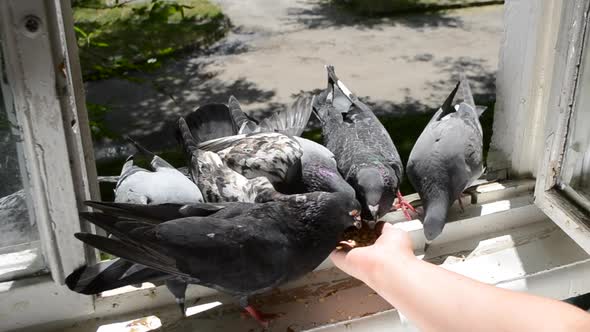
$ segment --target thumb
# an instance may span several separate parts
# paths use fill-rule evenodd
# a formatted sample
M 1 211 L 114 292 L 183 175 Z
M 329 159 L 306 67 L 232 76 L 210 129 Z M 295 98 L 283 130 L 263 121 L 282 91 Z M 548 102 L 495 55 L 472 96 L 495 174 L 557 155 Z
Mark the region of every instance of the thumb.
M 355 248 L 347 252 L 343 250 L 334 250 L 330 256 L 331 259 L 335 266 L 344 272 L 360 280 L 365 281 L 367 272 L 367 265 L 371 260 L 371 247 L 362 247 L 360 248 Z

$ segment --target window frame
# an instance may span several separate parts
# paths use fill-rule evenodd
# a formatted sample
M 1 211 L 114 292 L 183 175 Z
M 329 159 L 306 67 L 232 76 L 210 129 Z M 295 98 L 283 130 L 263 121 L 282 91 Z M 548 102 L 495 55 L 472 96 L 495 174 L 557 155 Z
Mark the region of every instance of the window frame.
M 560 22 L 552 28 L 557 30 L 549 33 L 556 33 L 554 52 L 548 53 L 555 63 L 547 62 L 552 78 L 550 86 L 546 91 L 549 100 L 545 110 L 545 126 L 542 138 L 545 144 L 543 151 L 543 156 L 539 162 L 538 167 L 535 194 L 535 203 L 547 215 L 586 252 L 590 253 L 590 211 L 575 203 L 560 190 L 558 181 L 562 170 L 562 165 L 567 147 L 568 131 L 570 122 L 576 103 L 575 97 L 585 43 L 588 38 L 588 16 L 590 12 L 590 1 L 586 0 L 562 1 L 558 6 L 560 17 Z M 589 44 L 586 51 L 590 52 Z
M 84 88 L 81 77 L 71 8 L 69 0 L 2 0 L 0 4 L 0 32 L 4 39 L 9 81 L 25 141 L 23 153 L 28 165 L 30 200 L 36 208 L 32 215 L 38 222 L 44 252 L 49 261 L 51 276 L 34 277 L 13 282 L 6 291 L 0 283 L 0 315 L 10 312 L 10 319 L 1 327 L 10 329 L 42 324 L 47 329 L 64 323 L 56 321 L 100 315 L 113 316 L 147 307 L 174 303 L 172 297 L 150 290 L 141 290 L 119 295 L 115 298 L 98 298 L 77 294 L 63 286 L 63 278 L 75 268 L 85 263 L 92 263 L 96 258 L 96 252 L 75 239 L 73 233 L 90 230 L 90 226 L 79 220 L 77 211 L 84 209 L 81 203 L 85 200 L 98 198 L 98 185 L 85 105 Z M 544 216 L 533 205 L 526 205 L 505 213 L 503 227 L 513 227 L 520 222 L 531 222 Z M 575 13 L 581 17 L 589 0 L 578 0 L 571 2 L 562 1 L 558 4 L 542 4 L 543 10 L 562 9 L 564 15 L 561 22 L 567 22 Z M 487 229 L 475 230 L 473 222 L 450 222 L 440 244 L 444 244 L 445 238 L 457 240 Z M 23 17 L 34 15 L 41 18 L 43 33 L 33 39 L 23 32 Z M 422 246 L 424 240 L 419 223 L 409 223 L 416 247 Z M 544 173 L 539 171 L 537 183 L 537 203 L 542 207 L 551 193 L 540 189 L 539 182 Z M 190 287 L 189 291 L 193 297 L 215 293 L 210 289 Z M 35 297 L 25 309 L 15 311 L 12 304 Z M 30 75 L 37 67 L 48 79 L 45 84 Z M 57 124 L 53 128 L 42 120 L 49 111 Z M 561 85 L 553 78 L 552 90 L 557 101 Z M 558 27 L 563 35 L 573 38 L 565 23 Z M 157 293 L 156 301 L 146 304 L 144 300 L 147 294 Z M 39 146 L 32 138 L 39 140 L 48 137 L 51 144 Z M 540 133 L 535 129 L 540 126 L 535 122 L 530 130 L 533 136 Z M 56 176 L 49 177 L 40 170 L 51 170 Z M 513 136 L 510 143 L 527 144 Z M 562 52 L 568 54 L 566 45 L 558 45 Z M 495 216 L 477 217 L 480 222 Z M 72 130 L 71 122 L 78 123 L 77 130 Z M 502 199 L 490 194 L 490 200 Z M 556 58 L 550 51 L 545 56 L 549 57 Z M 114 308 L 125 301 L 122 307 Z M 531 29 L 528 34 L 537 32 Z
M 87 261 L 93 255 L 72 235 L 87 228 L 79 221 L 78 210 L 84 200 L 96 197 L 97 189 L 90 186 L 96 182 L 95 170 L 93 182 L 88 170 L 94 168 L 92 150 L 87 149 L 89 136 L 87 118 L 79 116 L 86 113 L 80 91 L 73 91 L 74 81 L 81 82 L 79 70 L 73 71 L 67 46 L 64 22 L 56 19 L 69 16 L 62 13 L 65 1 L 12 0 L 2 2 L 0 11 L 4 44 L 4 60 L 6 64 L 6 74 L 14 105 L 17 123 L 23 141 L 21 145 L 26 175 L 23 180 L 31 203 L 30 214 L 37 221 L 44 254 L 53 279 L 61 285 L 67 273 Z M 39 21 L 39 29 L 33 33 L 26 29 L 25 24 L 27 20 Z
M 85 246 L 73 236 L 76 232 L 92 230 L 88 224 L 79 220 L 78 211 L 83 209 L 83 201 L 99 197 L 91 138 L 88 124 L 81 73 L 77 53 L 71 8 L 68 0 L 0 0 L 0 37 L 6 78 L 1 87 L 11 98 L 17 126 L 22 141 L 19 145 L 24 187 L 26 191 L 30 218 L 34 218 L 38 228 L 42 254 L 50 273 L 45 275 L 24 277 L 20 279 L 0 283 L 0 316 L 11 317 L 2 323 L 2 328 L 13 329 L 86 315 L 94 311 L 94 297 L 77 294 L 63 286 L 65 278 L 71 271 L 83 264 L 94 262 L 97 258 L 96 251 Z

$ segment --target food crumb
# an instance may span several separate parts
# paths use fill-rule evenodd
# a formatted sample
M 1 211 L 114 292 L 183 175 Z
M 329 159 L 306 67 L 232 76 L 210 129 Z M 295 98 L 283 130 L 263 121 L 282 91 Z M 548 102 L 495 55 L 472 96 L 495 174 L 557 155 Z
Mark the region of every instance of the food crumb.
M 379 227 L 372 229 L 369 227 L 366 221 L 363 221 L 361 229 L 352 228 L 344 232 L 342 239 L 343 239 L 336 248 L 339 250 L 350 250 L 354 248 L 368 246 L 374 244 L 381 233 L 378 231 Z

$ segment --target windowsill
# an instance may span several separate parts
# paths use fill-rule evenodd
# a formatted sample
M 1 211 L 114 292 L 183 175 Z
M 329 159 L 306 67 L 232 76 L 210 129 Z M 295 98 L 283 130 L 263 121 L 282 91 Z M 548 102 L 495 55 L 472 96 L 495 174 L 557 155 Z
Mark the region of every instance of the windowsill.
M 30 243 L 3 248 L 0 249 L 0 293 L 2 289 L 2 282 L 19 279 L 31 275 L 42 272 L 46 267 L 42 254 L 39 241 L 35 241 Z
M 532 193 L 534 180 L 521 180 L 480 186 L 464 198 L 465 211 L 461 212 L 457 206 L 453 206 L 449 221 L 442 235 L 433 242 L 425 259 L 485 282 L 556 298 L 564 298 L 590 291 L 590 282 L 584 275 L 590 273 L 590 262 L 587 255 L 534 205 Z M 52 295 L 37 295 L 45 292 L 59 293 L 60 301 L 88 299 L 87 305 L 74 312 L 62 313 L 64 306 L 55 310 L 61 314 L 47 313 L 45 322 L 37 329 L 28 327 L 26 331 L 47 330 L 58 327 L 62 331 L 76 332 L 97 331 L 99 327 L 108 324 L 133 320 L 138 324 L 160 320 L 166 331 L 209 330 L 260 329 L 254 320 L 241 318 L 240 310 L 229 296 L 201 286 L 189 286 L 187 293 L 187 312 L 192 313 L 187 319 L 181 319 L 173 298 L 164 287 L 152 287 L 96 298 L 93 309 L 92 298 L 71 292 L 65 287 L 47 281 L 36 285 L 15 286 L 4 297 L 5 303 L 0 302 L 0 316 L 8 312 L 12 315 L 16 312 L 5 305 L 29 298 L 34 294 L 42 297 L 44 304 L 51 300 Z M 265 312 L 284 314 L 272 322 L 272 330 L 306 330 L 316 328 L 338 331 L 352 325 L 377 329 L 380 321 L 387 322 L 389 331 L 394 326 L 402 327 L 397 312 L 365 285 L 341 272 L 326 259 L 314 272 L 271 293 L 253 298 L 250 302 Z M 421 224 L 418 220 L 406 221 L 400 211 L 386 215 L 385 219 L 408 231 L 413 239 L 417 256 L 422 254 L 424 240 Z M 31 324 L 26 315 L 35 308 L 22 308 L 21 315 Z M 560 278 L 572 280 L 568 283 L 554 282 Z M 418 196 L 410 195 L 408 200 L 414 200 Z M 56 322 L 58 318 L 65 321 Z
M 524 180 L 485 185 L 470 191 L 471 197 L 464 198 L 465 211 L 461 213 L 455 205 L 444 233 L 431 245 L 426 259 L 450 269 L 488 283 L 557 298 L 564 298 L 590 291 L 590 281 L 582 276 L 590 271 L 589 257 L 532 203 L 533 180 Z M 338 330 L 358 324 L 369 327 L 384 319 L 390 324 L 398 314 L 383 300 L 363 284 L 345 275 L 326 260 L 315 272 L 272 293 L 252 299 L 252 303 L 266 312 L 285 314 L 273 321 L 273 330 L 306 330 L 319 327 Z M 168 331 L 199 329 L 208 330 L 259 329 L 254 320 L 242 318 L 239 309 L 230 297 L 201 286 L 190 286 L 187 293 L 188 312 L 210 309 L 181 320 L 172 296 L 162 287 L 149 288 L 96 299 L 95 312 L 66 331 L 96 331 L 102 325 L 156 315 Z M 396 223 L 412 235 L 417 255 L 421 255 L 424 241 L 419 220 L 405 221 L 399 211 L 386 216 L 386 221 Z M 565 278 L 573 280 L 571 284 L 555 283 L 556 278 Z

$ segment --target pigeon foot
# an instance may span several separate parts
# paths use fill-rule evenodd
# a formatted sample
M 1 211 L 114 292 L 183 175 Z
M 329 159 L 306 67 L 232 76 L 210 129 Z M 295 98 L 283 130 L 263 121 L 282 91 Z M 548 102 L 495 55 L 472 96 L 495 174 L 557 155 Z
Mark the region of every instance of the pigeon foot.
M 404 200 L 403 196 L 402 196 L 400 191 L 398 189 L 397 194 L 397 198 L 398 202 L 394 205 L 395 209 L 402 209 L 402 211 L 404 215 L 408 221 L 412 220 L 412 218 L 408 210 L 412 211 L 412 212 L 416 213 L 415 209 L 408 201 Z
M 273 314 L 263 313 L 257 310 L 253 307 L 249 305 L 245 307 L 244 306 L 245 311 L 252 317 L 261 325 L 265 328 L 268 328 L 269 324 L 271 320 L 280 316 L 279 314 Z

